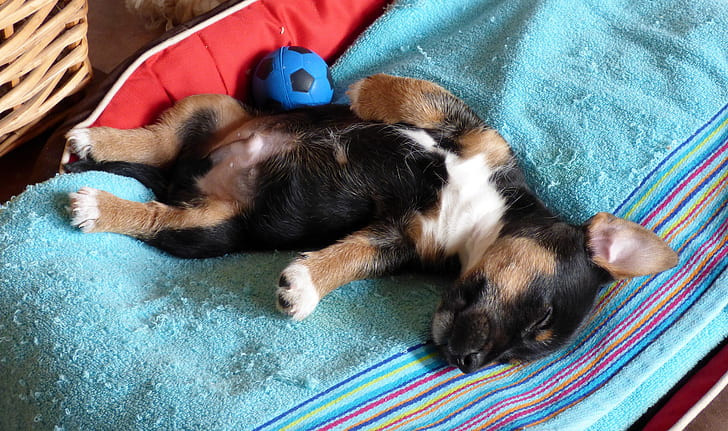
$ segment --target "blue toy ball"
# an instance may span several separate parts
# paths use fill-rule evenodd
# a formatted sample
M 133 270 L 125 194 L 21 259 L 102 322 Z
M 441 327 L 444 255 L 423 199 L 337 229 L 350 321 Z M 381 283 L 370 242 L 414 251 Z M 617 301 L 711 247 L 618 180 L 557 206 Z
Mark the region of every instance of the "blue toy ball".
M 330 103 L 333 96 L 333 87 L 327 64 L 319 55 L 303 47 L 287 46 L 278 49 L 265 56 L 256 67 L 252 82 L 253 95 L 256 103 L 259 107 L 271 109 L 291 109 L 304 106 L 322 105 Z

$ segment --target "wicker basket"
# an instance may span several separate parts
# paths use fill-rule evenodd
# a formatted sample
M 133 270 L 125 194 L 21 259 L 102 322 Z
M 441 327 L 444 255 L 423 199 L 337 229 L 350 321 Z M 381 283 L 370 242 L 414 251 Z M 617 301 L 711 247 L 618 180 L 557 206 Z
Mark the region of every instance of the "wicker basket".
M 91 73 L 86 36 L 87 30 L 87 0 L 0 0 L 0 156 L 6 153 L 39 133 L 59 119 L 59 115 L 46 116 L 60 101 L 78 90 L 90 80 Z

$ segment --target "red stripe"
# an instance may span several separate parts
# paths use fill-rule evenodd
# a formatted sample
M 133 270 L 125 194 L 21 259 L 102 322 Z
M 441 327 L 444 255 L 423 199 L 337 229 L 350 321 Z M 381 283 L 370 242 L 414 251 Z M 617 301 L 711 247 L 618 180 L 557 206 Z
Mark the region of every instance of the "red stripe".
M 728 252 L 725 248 L 721 253 L 717 255 L 717 259 L 712 256 L 708 258 L 713 263 L 709 265 L 705 264 L 705 269 L 701 271 L 702 275 L 692 280 L 689 287 L 681 288 L 679 295 L 669 302 L 667 306 L 659 313 L 654 322 L 649 325 L 644 326 L 640 331 L 629 336 L 628 338 L 638 340 L 660 323 L 666 315 L 670 313 L 682 303 L 687 295 L 694 290 L 694 286 L 702 281 L 707 276 L 707 272 L 712 271 L 715 267 Z M 569 393 L 574 392 L 577 387 L 581 385 L 583 381 L 588 381 L 598 374 L 600 371 L 608 366 L 605 364 L 598 367 L 588 373 L 584 374 L 576 381 L 569 386 L 573 388 Z M 605 361 L 605 363 L 612 363 L 615 356 L 619 355 L 629 348 L 625 346 L 613 352 Z M 512 418 L 514 420 L 541 408 L 536 407 L 527 410 Z M 542 421 L 554 416 L 570 406 L 575 404 L 580 400 L 575 400 L 574 402 L 541 420 Z M 550 398 L 551 404 L 562 399 L 569 394 L 559 393 L 558 397 L 554 398 Z
M 673 279 L 669 280 L 665 283 L 661 285 L 658 291 L 654 292 L 647 301 L 642 303 L 641 308 L 635 311 L 638 311 L 652 305 L 661 295 L 663 290 L 671 288 L 675 283 L 675 277 L 682 277 L 686 268 L 684 267 L 680 269 L 683 272 L 676 273 Z M 602 341 L 595 346 L 589 355 L 585 357 L 581 357 L 579 360 L 582 362 L 589 360 L 594 356 L 595 352 L 595 348 L 603 345 L 607 342 L 611 342 L 610 338 Z M 552 378 L 559 377 L 561 374 L 572 371 L 569 368 L 582 365 L 579 363 L 572 363 L 565 369 L 563 369 Z M 629 324 L 636 319 L 636 315 L 632 314 L 627 321 L 623 321 L 613 332 L 627 324 Z M 485 398 L 490 395 L 491 391 L 472 402 L 467 404 L 457 411 L 460 411 L 472 404 L 479 402 Z M 533 373 L 532 375 L 542 370 L 551 367 L 560 359 L 556 359 L 545 366 L 539 370 Z M 468 389 L 467 387 L 463 387 L 452 393 L 447 395 L 446 399 L 458 393 Z M 577 349 L 587 341 L 587 338 L 578 346 L 574 347 L 569 354 L 573 353 Z M 423 411 L 423 409 L 420 409 L 411 413 L 406 417 L 410 417 Z M 697 258 L 697 253 L 686 265 L 687 268 L 693 263 L 693 260 Z M 510 386 L 511 387 L 521 384 L 530 377 L 530 376 Z M 654 277 L 652 277 L 643 283 L 645 284 L 651 282 Z M 480 384 L 485 379 L 474 382 L 473 384 Z M 711 245 L 707 243 L 702 246 L 701 250 L 708 246 Z M 545 390 L 541 390 L 536 393 L 542 393 Z M 567 356 L 563 356 L 560 360 L 564 361 L 562 360 Z M 448 418 L 446 418 L 437 422 L 441 422 Z M 387 424 L 388 427 L 394 424 Z M 627 285 L 629 283 L 625 282 L 623 284 Z M 489 376 L 490 378 L 499 376 Z M 438 404 L 442 401 L 439 399 Z M 509 405 L 514 403 L 510 402 Z M 633 296 L 635 295 L 631 295 L 630 298 Z M 628 297 L 627 301 L 630 299 Z M 622 306 L 625 304 L 623 302 Z M 452 413 L 456 414 L 457 412 Z
M 705 273 L 703 276 L 697 278 L 692 282 L 690 288 L 684 288 L 679 295 L 669 302 L 669 306 L 665 307 L 655 318 L 654 322 L 645 326 L 639 331 L 630 335 L 626 341 L 633 340 L 639 340 L 648 332 L 649 332 L 663 320 L 665 316 L 669 314 L 682 303 L 687 296 L 694 290 L 694 285 L 699 283 L 705 277 Z M 630 348 L 634 343 L 628 346 L 626 345 L 616 350 L 605 359 L 604 363 L 581 376 L 575 381 L 569 385 L 572 390 L 559 392 L 559 396 L 547 400 L 550 404 L 554 404 L 577 390 L 581 386 L 583 382 L 591 379 L 614 362 L 615 358 Z M 545 402 L 543 402 L 531 408 L 523 411 L 510 419 L 515 420 L 543 407 Z M 718 259 L 713 259 L 713 264 L 707 267 L 708 271 L 712 270 L 722 258 L 727 254 L 725 250 L 718 255 Z
M 340 418 L 319 429 L 322 431 L 330 430 L 332 428 L 372 409 L 402 394 L 418 387 L 451 371 L 451 368 L 445 368 L 433 374 L 429 375 L 425 379 L 418 380 L 403 388 L 373 402 L 360 408 L 360 409 Z
M 326 426 L 323 430 L 328 430 L 341 423 L 366 412 L 408 391 L 410 391 L 434 379 L 448 370 L 444 370 L 439 373 L 417 381 L 407 387 L 374 402 Z M 646 225 L 650 221 L 666 207 L 675 197 L 682 190 L 716 158 L 725 151 L 727 147 L 723 145 L 720 150 L 712 155 L 709 160 L 700 165 L 699 169 L 692 172 L 688 178 L 680 183 L 678 188 L 674 190 L 662 201 L 658 207 L 651 212 L 644 220 L 642 224 Z M 667 285 L 673 286 L 676 281 L 670 283 L 665 283 L 654 293 L 650 296 L 649 303 L 650 305 L 656 301 L 659 296 L 657 293 L 665 289 Z M 567 368 L 572 368 L 582 363 L 586 360 L 592 358 L 595 354 L 590 354 L 580 358 L 577 363 L 573 363 Z M 687 215 L 683 218 L 683 222 L 673 227 L 673 231 L 678 226 L 685 223 L 697 210 L 700 203 Z M 504 400 L 477 416 L 470 419 L 467 423 L 471 422 L 477 418 L 484 416 L 494 408 L 502 404 Z M 612 358 L 628 348 L 624 345 L 620 350 L 614 352 L 608 357 Z M 658 321 L 640 330 L 640 334 L 657 324 Z M 596 370 L 591 371 L 588 375 L 592 376 L 607 365 L 603 365 Z M 562 370 L 558 373 L 549 379 L 549 382 L 558 376 L 563 374 L 566 370 Z M 631 323 L 637 318 L 633 313 L 627 321 Z M 567 394 L 562 394 L 561 396 L 552 400 L 554 402 L 563 398 Z M 504 407 L 514 404 L 518 400 L 514 400 L 503 406 Z M 533 392 L 533 390 L 525 394 L 521 394 L 516 398 L 520 398 Z M 520 417 L 530 412 L 531 410 L 519 414 L 516 418 Z M 638 310 L 644 310 L 647 304 L 642 304 Z M 615 329 L 624 327 L 627 323 L 623 322 Z M 603 345 L 607 340 L 602 340 L 596 347 Z M 671 302 L 670 311 L 674 308 L 676 303 Z M 714 187 L 708 195 L 712 195 L 716 190 Z M 662 316 L 668 311 L 663 310 L 659 315 Z M 682 298 L 687 292 L 682 292 L 680 296 Z M 636 336 L 634 334 L 629 336 L 630 340 Z M 536 393 L 539 394 L 544 392 L 545 388 Z M 583 376 L 578 379 L 583 381 Z M 409 416 L 423 410 L 419 410 Z M 465 389 L 461 387 L 458 391 Z M 382 413 L 372 417 L 376 417 L 382 414 Z M 483 419 L 476 421 L 480 423 Z M 448 394 L 449 397 L 454 394 Z M 484 398 L 480 397 L 481 401 Z
M 590 360 L 595 356 L 598 349 L 613 341 L 617 334 L 622 331 L 624 326 L 632 323 L 636 317 L 632 313 L 627 320 L 622 322 L 613 330 L 608 334 L 612 337 L 603 339 L 593 347 L 592 347 L 587 355 L 580 357 L 577 361 L 573 362 L 543 383 L 542 385 L 549 383 L 553 380 L 559 380 L 563 374 L 570 373 L 572 368 L 581 366 L 585 361 Z M 659 291 L 668 289 L 675 285 L 684 274 L 692 268 L 695 261 L 700 259 L 705 249 L 711 247 L 721 236 L 717 236 L 709 243 L 703 244 L 700 248 L 682 268 L 667 282 L 660 286 L 659 290 L 653 293 L 647 301 L 642 303 L 636 311 L 637 313 L 647 307 L 651 306 L 660 295 Z M 519 401 L 534 392 L 537 394 L 543 393 L 546 389 L 535 388 L 528 392 L 520 394 L 512 398 L 513 401 L 505 399 L 491 407 L 482 413 L 484 415 L 499 407 L 505 402 L 508 402 L 504 407 Z
M 536 388 L 530 391 L 512 398 L 511 400 L 503 400 L 461 425 L 461 427 L 473 423 L 472 421 L 481 422 L 486 418 L 483 418 L 497 408 L 501 409 L 520 401 L 528 396 L 539 395 L 544 392 L 551 386 L 553 382 L 558 382 L 562 374 L 565 374 L 566 369 L 564 369 L 541 384 L 541 388 Z M 668 285 L 671 287 L 680 281 L 687 269 L 693 269 L 695 261 L 703 258 L 706 249 L 711 247 L 722 237 L 718 236 L 709 243 L 704 244 L 692 257 L 691 261 L 682 267 L 680 272 L 674 275 L 661 289 Z M 621 327 L 626 326 L 624 321 L 614 330 L 610 332 L 611 338 L 603 340 L 591 349 L 588 355 L 583 356 L 578 362 L 580 366 L 587 359 L 591 360 L 595 355 L 598 346 L 602 346 L 608 342 L 612 342 Z M 660 312 L 659 316 L 664 316 L 667 311 L 675 308 L 680 301 L 673 299 L 670 303 L 671 306 Z M 587 374 L 591 377 L 606 366 L 609 361 L 605 360 L 601 365 Z M 659 323 L 661 319 L 657 319 L 651 324 L 644 327 L 639 331 L 640 335 L 647 330 L 653 327 Z M 627 345 L 621 346 L 621 348 L 610 354 L 609 359 L 627 349 Z M 650 300 L 650 304 L 655 302 L 654 298 L 660 297 L 656 293 L 652 293 Z M 555 398 L 549 398 L 550 401 L 554 402 L 563 398 L 565 394 Z M 677 297 L 682 299 L 687 293 L 688 289 L 682 292 Z M 685 282 L 693 284 L 703 278 L 699 278 L 694 281 L 687 281 Z M 725 256 L 727 249 L 718 255 L 721 257 Z M 634 339 L 635 334 L 630 334 L 627 339 Z M 582 376 L 578 378 L 578 382 L 582 382 L 585 378 Z M 574 383 L 570 386 L 575 389 L 578 385 Z M 575 364 L 570 364 L 567 369 L 573 368 Z M 711 269 L 716 265 L 714 264 L 708 268 Z M 640 308 L 645 309 L 644 303 Z M 630 321 L 634 320 L 630 314 Z M 720 262 L 719 258 L 716 262 Z
M 687 179 L 680 183 L 680 186 L 671 193 L 660 204 L 654 211 L 649 214 L 647 218 L 642 221 L 642 225 L 648 225 L 651 220 L 665 208 L 667 204 L 671 202 L 677 194 L 683 190 L 695 177 L 701 173 L 721 154 L 725 151 L 728 146 L 721 146 L 719 151 L 713 154 L 708 160 L 703 163 L 695 170 L 691 174 Z

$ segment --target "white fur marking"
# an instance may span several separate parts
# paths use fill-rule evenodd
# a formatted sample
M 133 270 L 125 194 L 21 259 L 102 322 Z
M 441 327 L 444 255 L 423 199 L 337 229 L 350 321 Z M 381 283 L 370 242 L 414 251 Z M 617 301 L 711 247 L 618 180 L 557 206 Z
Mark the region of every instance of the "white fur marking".
M 409 137 L 423 147 L 428 150 L 433 150 L 437 149 L 437 144 L 430 134 L 424 130 L 420 129 L 401 129 L 401 132 Z
M 441 194 L 440 210 L 435 228 L 447 252 L 458 253 L 464 273 L 479 262 L 486 250 L 496 238 L 500 230 L 501 222 L 505 209 L 505 203 L 491 180 L 492 170 L 488 165 L 484 156 L 480 155 L 464 160 L 450 153 L 446 159 L 446 165 L 449 175 L 448 182 Z
M 422 236 L 441 246 L 447 255 L 458 254 L 464 274 L 480 261 L 486 250 L 496 238 L 501 228 L 501 220 L 505 210 L 505 202 L 497 190 L 491 178 L 493 171 L 482 154 L 467 159 L 463 159 L 454 154 L 437 147 L 435 140 L 425 130 L 402 130 L 402 132 L 427 150 L 436 151 L 445 156 L 445 162 L 448 173 L 448 181 L 441 191 L 439 212 L 435 218 L 422 217 Z
M 100 211 L 98 207 L 98 202 L 96 197 L 98 190 L 91 188 L 85 187 L 74 193 L 70 193 L 69 196 L 71 203 L 70 207 L 71 217 L 71 225 L 79 228 L 84 232 L 88 233 L 94 228 L 96 222 L 100 216 Z
M 281 310 L 296 320 L 302 320 L 311 314 L 316 307 L 320 300 L 318 293 L 312 281 L 309 270 L 304 264 L 298 263 L 294 263 L 285 268 L 282 274 L 290 282 L 290 287 L 278 287 L 276 294 L 291 304 L 291 308 Z
M 82 159 L 85 159 L 88 155 L 92 147 L 92 143 L 89 128 L 73 128 L 66 135 L 66 139 L 68 140 L 72 152 Z

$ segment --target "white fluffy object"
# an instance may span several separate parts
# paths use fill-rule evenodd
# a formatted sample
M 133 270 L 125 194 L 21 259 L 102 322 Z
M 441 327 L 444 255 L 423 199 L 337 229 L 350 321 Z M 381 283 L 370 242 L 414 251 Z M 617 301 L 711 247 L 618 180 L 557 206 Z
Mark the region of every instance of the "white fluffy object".
M 125 0 L 127 9 L 131 12 L 143 18 L 148 28 L 156 28 L 163 25 L 168 29 L 187 21 L 212 9 L 225 1 L 223 0 Z

